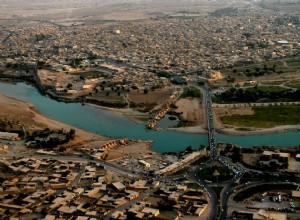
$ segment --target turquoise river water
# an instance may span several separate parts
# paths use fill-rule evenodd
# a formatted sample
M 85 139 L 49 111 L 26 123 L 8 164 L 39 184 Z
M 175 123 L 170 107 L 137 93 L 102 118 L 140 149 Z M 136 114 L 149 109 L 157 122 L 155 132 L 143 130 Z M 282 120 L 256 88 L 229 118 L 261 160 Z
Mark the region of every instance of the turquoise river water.
M 194 134 L 165 130 L 147 132 L 144 128 L 145 124 L 138 124 L 126 118 L 112 112 L 104 110 L 99 108 L 86 105 L 83 106 L 79 103 L 69 103 L 59 102 L 42 95 L 33 87 L 24 83 L 10 84 L 0 82 L 0 93 L 10 97 L 25 101 L 34 105 L 36 110 L 46 116 L 53 119 L 96 134 L 114 138 L 125 138 L 141 140 L 153 140 L 151 148 L 156 151 L 161 152 L 169 152 L 167 151 L 177 152 L 183 150 L 190 145 L 197 150 L 201 144 L 208 145 L 208 135 L 200 134 Z M 237 145 L 246 147 L 253 146 L 274 145 L 283 147 L 300 145 L 300 131 L 292 131 L 290 132 L 271 134 L 241 136 L 243 135 L 232 135 L 216 134 L 217 141 L 220 142 L 232 143 Z

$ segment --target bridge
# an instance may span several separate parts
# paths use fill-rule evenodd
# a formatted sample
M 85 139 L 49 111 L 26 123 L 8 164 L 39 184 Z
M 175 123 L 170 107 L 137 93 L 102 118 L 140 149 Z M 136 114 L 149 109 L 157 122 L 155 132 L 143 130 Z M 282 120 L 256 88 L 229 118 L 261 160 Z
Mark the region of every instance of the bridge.
M 209 88 L 207 84 L 206 83 L 204 88 L 206 93 L 205 96 L 205 102 L 206 114 L 208 130 L 208 141 L 210 149 L 211 154 L 211 158 L 212 160 L 216 160 L 218 157 L 217 148 L 217 144 L 215 136 L 215 130 L 213 116 L 212 106 L 211 95 L 209 91 Z

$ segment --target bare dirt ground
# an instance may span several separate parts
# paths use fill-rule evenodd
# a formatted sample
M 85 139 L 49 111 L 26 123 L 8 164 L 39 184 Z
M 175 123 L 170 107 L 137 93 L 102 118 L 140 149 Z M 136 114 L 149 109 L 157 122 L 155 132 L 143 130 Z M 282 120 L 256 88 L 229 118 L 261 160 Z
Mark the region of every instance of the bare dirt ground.
M 134 143 L 131 143 L 127 145 L 121 145 L 111 150 L 109 150 L 109 155 L 108 153 L 107 161 L 111 161 L 122 158 L 122 157 L 129 156 L 136 157 L 145 155 L 148 151 L 148 153 L 150 152 L 155 153 L 150 150 L 150 143 L 148 142 L 138 142 Z
M 54 85 L 57 83 L 59 83 L 61 85 L 66 85 L 71 81 L 70 76 L 68 76 L 63 72 L 59 72 L 59 73 L 51 71 L 44 69 L 40 69 L 42 70 L 38 70 L 38 75 L 40 79 L 42 84 L 49 85 Z
M 174 90 L 168 89 L 159 89 L 161 90 L 150 91 L 146 94 L 142 91 L 131 92 L 128 96 L 129 100 L 136 103 L 155 103 L 159 104 L 172 95 L 173 91 Z
M 255 166 L 261 155 L 262 154 L 255 154 L 247 153 L 243 153 L 243 158 L 244 162 L 245 162 L 250 165 Z
M 56 1 L 43 1 L 33 0 L 25 3 L 20 0 L 14 1 L 5 1 L 0 7 L 0 18 L 10 19 L 14 18 L 32 20 L 49 20 L 54 21 L 60 24 L 71 21 L 75 22 L 82 21 L 109 20 L 122 21 L 127 20 L 127 21 L 143 19 L 157 18 L 165 16 L 176 16 L 181 11 L 185 11 L 185 15 L 188 14 L 203 16 L 207 15 L 208 13 L 226 6 L 245 6 L 248 2 L 244 0 L 233 0 L 229 2 L 226 0 L 213 1 L 205 0 L 185 2 L 177 0 L 155 1 L 154 3 L 151 1 L 132 1 L 125 3 L 121 0 L 108 1 L 104 0 L 100 2 L 82 0 L 74 1 L 65 1 L 57 3 Z
M 222 116 L 229 115 L 227 116 L 234 115 L 252 115 L 254 114 L 254 110 L 253 112 L 252 107 L 224 107 L 220 108 L 214 108 L 214 111 L 216 115 L 218 120 Z
M 199 100 L 200 99 L 192 98 L 183 98 L 185 99 L 180 99 L 176 102 L 176 106 L 177 106 L 176 112 L 181 113 L 182 111 L 181 117 L 185 120 L 189 121 L 194 124 L 196 125 L 194 126 L 183 127 L 175 128 L 170 128 L 170 130 L 175 130 L 190 133 L 207 133 L 207 131 L 205 128 L 206 124 L 205 122 L 203 109 L 202 104 Z
M 176 102 L 176 106 L 178 107 L 175 111 L 179 113 L 182 112 L 182 115 L 183 119 L 187 120 L 196 124 L 203 124 L 204 122 L 203 112 L 202 103 L 199 102 L 199 99 L 191 98 L 186 98 L 184 99 L 180 99 Z

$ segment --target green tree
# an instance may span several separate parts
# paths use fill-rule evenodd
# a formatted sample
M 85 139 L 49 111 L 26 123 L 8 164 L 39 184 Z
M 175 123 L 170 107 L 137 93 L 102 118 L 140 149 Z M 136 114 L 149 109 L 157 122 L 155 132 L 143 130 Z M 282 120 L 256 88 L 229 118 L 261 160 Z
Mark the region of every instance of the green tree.
M 199 150 L 202 150 L 206 148 L 207 147 L 203 144 L 202 143 L 199 147 Z
M 67 86 L 68 89 L 72 88 L 74 86 L 70 83 L 68 83 Z
M 68 134 L 68 136 L 69 140 L 73 140 L 75 138 L 76 130 L 72 128 L 71 128 Z

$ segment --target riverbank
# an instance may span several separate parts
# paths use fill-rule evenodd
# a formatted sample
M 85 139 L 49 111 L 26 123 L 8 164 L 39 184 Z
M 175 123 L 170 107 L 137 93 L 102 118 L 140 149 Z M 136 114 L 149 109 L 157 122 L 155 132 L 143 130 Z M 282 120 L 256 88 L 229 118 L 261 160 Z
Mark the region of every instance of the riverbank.
M 101 109 L 112 112 L 119 115 L 123 117 L 125 117 L 132 121 L 136 123 L 143 123 L 147 121 L 149 117 L 149 114 L 147 113 L 143 113 L 130 108 L 114 108 L 102 106 L 94 104 L 88 103 L 83 103 L 89 106 L 95 107 Z
M 21 124 L 26 130 L 31 132 L 35 130 L 48 128 L 53 129 L 60 129 L 69 130 L 72 128 L 76 129 L 76 135 L 80 137 L 83 140 L 89 140 L 93 139 L 94 140 L 103 141 L 108 140 L 108 138 L 88 132 L 54 120 L 47 117 L 41 114 L 35 110 L 34 106 L 26 102 L 21 101 L 13 98 L 8 97 L 4 95 L 0 94 L 0 118 L 3 119 Z
M 183 150 L 188 146 L 198 149 L 200 144 L 207 145 L 208 143 L 207 134 L 195 134 L 177 131 L 163 129 L 159 131 L 146 131 L 143 124 L 137 124 L 127 118 L 114 113 L 110 111 L 103 110 L 99 108 L 95 108 L 87 105 L 83 106 L 79 103 L 68 103 L 58 102 L 42 95 L 34 88 L 24 83 L 10 84 L 1 83 L 0 92 L 5 95 L 20 100 L 31 103 L 37 111 L 50 118 L 95 134 L 99 134 L 113 139 L 126 138 L 133 140 L 153 141 L 151 149 L 158 152 L 178 152 Z M 233 135 L 217 134 L 218 142 L 231 143 L 244 147 L 274 145 L 282 147 L 299 146 L 299 132 L 286 132 L 284 133 L 278 133 L 262 135 Z M 23 115 L 21 110 L 19 115 Z
M 76 127 L 71 126 L 49 118 L 34 110 L 34 106 L 28 103 L 12 98 L 0 94 L 0 120 L 7 120 L 20 125 L 25 128 L 26 131 L 32 132 L 37 130 L 41 130 L 46 128 L 55 129 L 63 129 L 68 131 L 72 128 L 74 128 L 76 132 L 76 139 L 72 142 L 70 146 L 81 146 L 92 147 L 103 144 L 111 139 L 106 137 L 89 132 L 83 130 Z M 129 144 L 120 146 L 108 150 L 109 154 L 108 158 L 113 159 L 123 157 L 124 151 L 128 155 L 134 156 L 137 155 L 144 155 L 148 153 L 156 154 L 156 152 L 152 151 L 150 147 L 152 142 L 146 141 L 133 141 Z M 6 153 L 6 156 L 16 156 L 16 152 L 24 154 L 22 155 L 33 153 L 32 149 L 26 148 L 20 145 L 18 149 L 15 150 L 15 154 L 11 152 Z
M 192 120 L 193 118 L 198 120 L 194 122 L 200 125 L 188 127 L 168 128 L 165 130 L 175 131 L 193 134 L 207 134 L 207 131 L 205 127 L 204 119 L 203 115 L 203 111 L 198 109 L 203 106 L 199 104 L 198 100 L 188 99 L 181 99 L 176 103 L 179 107 L 180 111 L 186 113 L 182 116 L 187 119 Z M 271 134 L 282 133 L 290 131 L 300 130 L 300 125 L 288 125 L 278 126 L 271 128 L 249 128 L 245 127 L 229 126 L 224 124 L 218 120 L 218 117 L 215 117 L 215 127 L 217 132 L 221 134 L 234 135 L 239 135 L 243 136 L 247 135 L 264 134 Z M 98 105 L 89 103 L 84 103 L 84 104 L 95 107 L 118 114 L 120 116 L 125 117 L 132 121 L 136 123 L 143 123 L 148 120 L 149 114 L 147 113 L 143 113 L 130 108 L 115 108 L 103 106 Z M 56 124 L 58 127 L 63 124 L 58 124 L 59 122 L 52 120 L 52 122 L 47 122 L 40 118 L 36 121 L 41 120 L 48 126 Z M 246 108 L 242 111 L 245 115 L 253 114 L 253 111 Z M 15 118 L 19 118 L 22 113 L 18 112 L 20 113 L 15 115 Z M 64 125 L 65 128 L 71 128 L 71 126 Z M 32 105 L 32 111 L 36 113 Z M 41 116 L 42 118 L 46 118 L 45 116 Z M 229 111 L 233 114 L 234 112 Z
M 241 136 L 250 135 L 257 135 L 282 133 L 292 131 L 296 131 L 300 130 L 300 125 L 286 125 L 278 126 L 270 128 L 250 128 L 252 127 L 247 128 L 231 126 L 226 125 L 222 123 L 217 119 L 215 124 L 216 128 L 216 131 L 221 134 L 234 135 L 243 135 Z M 139 112 L 129 108 L 123 109 L 119 109 L 107 107 L 86 103 L 87 105 L 99 108 L 105 110 L 110 111 L 119 115 L 127 118 L 132 121 L 136 123 L 141 123 L 146 122 L 143 120 L 138 119 L 140 118 L 148 119 L 146 118 L 149 117 L 149 114 Z M 207 134 L 208 130 L 205 128 L 205 124 L 202 124 L 188 127 L 165 128 L 165 130 L 175 131 L 194 134 Z
M 281 126 L 278 126 L 270 128 L 248 128 L 228 127 L 217 127 L 216 129 L 217 133 L 223 134 L 234 135 L 239 135 L 243 136 L 250 135 L 257 135 L 270 134 L 283 133 L 293 131 L 299 131 L 300 129 L 300 125 L 285 125 Z
M 209 131 L 202 126 L 204 125 L 198 125 L 196 126 L 186 127 L 170 128 L 165 129 L 167 130 L 178 131 L 187 133 L 200 134 L 207 134 L 208 132 Z

